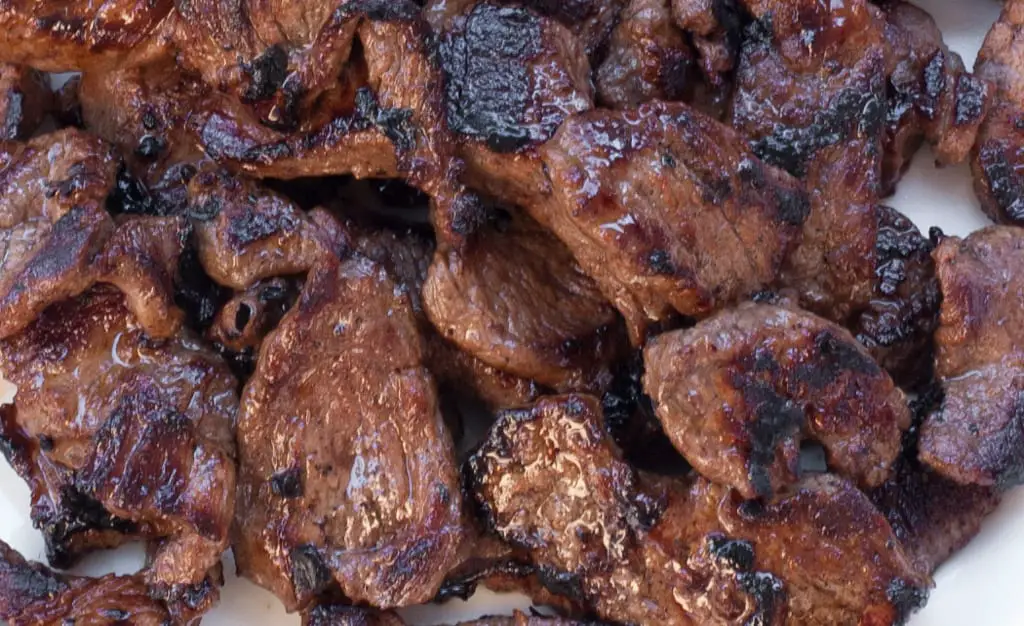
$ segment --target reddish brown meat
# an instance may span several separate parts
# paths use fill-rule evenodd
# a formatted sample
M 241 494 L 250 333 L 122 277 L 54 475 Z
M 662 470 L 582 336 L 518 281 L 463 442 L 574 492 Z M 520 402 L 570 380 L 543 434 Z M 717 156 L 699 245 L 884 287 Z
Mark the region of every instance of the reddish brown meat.
M 463 534 L 460 489 L 451 442 L 440 413 L 433 379 L 425 369 L 417 322 L 408 299 L 380 266 L 357 256 L 342 263 L 327 255 L 309 276 L 298 302 L 264 341 L 257 367 L 243 394 L 238 430 L 241 465 L 235 550 L 241 574 L 276 593 L 290 611 L 304 608 L 322 591 L 335 584 L 348 599 L 387 608 L 425 602 L 435 595 L 446 572 L 455 564 Z
M 50 89 L 48 76 L 32 68 L 18 65 L 0 64 L 0 140 L 26 140 L 40 125 L 45 117 L 53 108 L 53 95 Z
M 116 291 L 98 288 L 86 295 L 54 305 L 20 335 L 0 342 L 0 373 L 18 387 L 14 404 L 3 408 L 2 434 L 9 461 L 32 489 L 33 521 L 43 532 L 52 564 L 64 567 L 88 549 L 117 545 L 137 537 L 162 541 L 147 575 L 147 582 L 166 592 L 176 586 L 199 584 L 226 548 L 235 501 L 234 421 L 237 408 L 236 382 L 222 361 L 186 331 L 165 340 L 154 340 L 144 332 Z
M 951 237 L 943 241 L 934 253 L 943 297 L 939 328 L 936 333 L 935 373 L 946 392 L 941 408 L 927 419 L 921 428 L 920 459 L 940 474 L 960 483 L 981 485 L 1016 484 L 1024 480 L 1024 325 L 1018 322 L 1024 309 L 1024 274 L 1020 270 L 1024 261 L 1024 230 L 1013 227 L 988 227 L 964 239 Z
M 405 626 L 405 622 L 395 613 L 378 611 L 371 609 L 340 605 L 320 605 L 303 614 L 303 626 Z M 474 620 L 461 622 L 455 626 L 598 626 L 592 622 L 584 623 L 567 619 L 535 616 L 529 616 L 517 611 L 511 616 L 484 617 Z
M 986 214 L 995 221 L 1009 224 L 1024 225 L 1024 178 L 1019 171 L 1024 165 L 1024 77 L 1021 73 L 1021 60 L 1024 56 L 1024 0 L 1009 0 L 1003 4 L 1003 12 L 986 37 L 976 59 L 975 70 L 979 78 L 990 82 L 992 86 L 992 110 L 982 126 L 972 153 L 971 163 L 976 193 Z
M 490 524 L 504 539 L 525 550 L 542 570 L 541 581 L 584 602 L 604 618 L 623 623 L 700 624 L 895 624 L 921 603 L 927 579 L 916 573 L 898 546 L 887 523 L 861 493 L 840 479 L 825 475 L 801 483 L 791 494 L 770 503 L 745 503 L 733 492 L 704 480 L 640 482 L 631 468 L 622 462 L 603 432 L 597 401 L 583 396 L 546 397 L 530 408 L 502 413 L 484 444 L 470 461 L 472 487 Z
M 888 478 L 900 450 L 902 433 L 912 424 L 905 396 L 846 330 L 810 314 L 764 305 L 744 305 L 703 321 L 694 328 L 662 334 L 650 341 L 645 349 L 645 390 L 652 398 L 666 433 L 695 469 L 713 481 L 733 487 L 745 498 L 770 497 L 799 480 L 800 445 L 805 438 L 822 443 L 831 469 L 866 487 L 876 487 Z
M 549 198 L 526 206 L 535 219 L 555 233 L 570 249 L 582 269 L 594 279 L 607 299 L 624 315 L 633 343 L 641 344 L 648 325 L 669 319 L 675 312 L 701 318 L 776 281 L 782 262 L 794 244 L 807 211 L 807 199 L 797 183 L 787 175 L 757 160 L 734 131 L 680 104 L 657 103 L 622 112 L 600 110 L 571 117 L 541 150 L 554 190 Z

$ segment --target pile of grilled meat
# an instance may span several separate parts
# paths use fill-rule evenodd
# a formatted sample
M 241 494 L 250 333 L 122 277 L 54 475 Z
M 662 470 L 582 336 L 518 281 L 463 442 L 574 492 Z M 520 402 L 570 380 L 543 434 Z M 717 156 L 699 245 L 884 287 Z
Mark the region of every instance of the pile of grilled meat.
M 45 538 L 50 566 L 63 569 L 91 551 L 144 540 L 147 566 L 134 576 L 74 577 L 29 562 L 0 542 L 0 620 L 21 624 L 192 624 L 218 601 L 224 551 L 233 550 L 239 573 L 275 594 L 310 625 L 403 624 L 393 609 L 470 594 L 478 587 L 521 592 L 562 615 L 489 618 L 483 625 L 884 625 L 901 623 L 925 602 L 934 568 L 971 538 L 1006 488 L 1024 481 L 1024 228 L 1024 138 L 1024 0 L 1007 0 L 971 74 L 924 11 L 906 2 L 854 0 L 355 0 L 267 2 L 248 0 L 12 0 L 0 6 L 0 371 L 18 393 L 0 412 L 0 449 L 32 491 L 32 520 Z M 983 210 L 999 223 L 963 239 L 920 231 L 900 212 L 881 204 L 926 141 L 942 165 L 970 161 Z M 62 89 L 50 91 L 49 72 L 78 72 Z

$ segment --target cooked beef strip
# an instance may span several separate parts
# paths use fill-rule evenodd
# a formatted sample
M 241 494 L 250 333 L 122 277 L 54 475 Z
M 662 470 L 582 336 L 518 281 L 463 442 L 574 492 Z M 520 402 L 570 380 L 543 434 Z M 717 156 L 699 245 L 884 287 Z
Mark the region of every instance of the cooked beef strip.
M 641 344 L 649 326 L 674 316 L 675 312 L 701 318 L 774 282 L 785 257 L 794 244 L 807 213 L 807 198 L 797 182 L 779 170 L 760 162 L 746 147 L 744 140 L 731 129 L 681 104 L 654 103 L 628 111 L 597 110 L 570 117 L 541 151 L 554 190 L 552 196 L 525 206 L 534 218 L 565 242 L 582 269 L 593 278 L 607 299 L 623 314 L 633 344 Z
M 0 238 L 6 249 L 0 268 L 0 337 L 10 337 L 25 327 L 50 304 L 80 294 L 97 282 L 114 283 L 127 294 L 129 307 L 149 334 L 155 337 L 171 337 L 179 327 L 183 316 L 172 300 L 171 281 L 184 241 L 184 224 L 175 218 L 127 218 L 115 221 L 105 210 L 114 187 L 119 161 L 109 145 L 80 131 L 68 129 L 25 142 L 0 142 Z
M 819 476 L 803 482 L 782 498 L 767 503 L 745 502 L 734 492 L 702 479 L 640 481 L 605 436 L 597 400 L 584 396 L 546 397 L 531 407 L 502 413 L 481 449 L 470 459 L 471 485 L 490 524 L 502 538 L 527 551 L 540 570 L 543 583 L 583 601 L 603 618 L 624 623 L 701 624 L 793 624 L 898 623 L 923 600 L 927 578 L 916 573 L 902 552 L 887 522 L 858 490 L 835 476 Z
M 113 289 L 97 287 L 87 294 L 52 306 L 18 336 L 0 342 L 0 374 L 18 387 L 14 404 L 3 407 L 2 440 L 10 463 L 32 488 L 33 522 L 43 531 L 51 563 L 63 567 L 91 548 L 116 545 L 137 537 L 162 541 L 146 577 L 148 584 L 162 589 L 200 583 L 226 547 L 235 502 L 234 420 L 237 407 L 236 383 L 219 357 L 203 347 L 188 330 L 164 340 L 150 338 L 126 307 L 124 298 Z
M 789 3 L 750 0 L 747 5 L 757 19 L 745 32 L 731 115 L 732 124 L 749 138 L 756 154 L 804 179 L 811 194 L 811 212 L 804 225 L 802 242 L 788 259 L 779 284 L 794 291 L 802 307 L 848 328 L 901 383 L 911 384 L 927 378 L 927 368 L 921 367 L 919 355 L 929 349 L 937 311 L 938 297 L 929 245 L 909 219 L 893 209 L 876 204 L 883 189 L 882 170 L 886 131 L 888 57 L 884 17 L 879 9 L 860 0 L 828 8 L 812 1 Z
M 168 53 L 168 40 L 161 27 L 169 24 L 173 5 L 172 0 L 109 0 L 99 3 L 92 0 L 69 0 L 56 3 L 46 0 L 9 0 L 0 11 L 0 62 L 24 64 L 49 72 L 78 71 L 82 70 L 103 71 L 117 67 L 123 67 Z
M 596 71 L 596 95 L 599 105 L 611 108 L 628 108 L 653 100 L 682 100 L 687 98 L 692 90 L 691 71 L 695 62 L 695 55 L 683 31 L 677 27 L 673 19 L 670 0 L 631 0 L 610 38 L 608 53 Z
M 988 84 L 968 73 L 960 56 L 948 48 L 937 25 L 927 12 L 908 2 L 891 0 L 881 5 L 885 12 L 885 39 L 888 45 L 891 67 L 888 82 L 887 127 L 882 185 L 885 195 L 891 194 L 923 139 L 932 144 L 937 162 L 943 165 L 963 162 L 967 159 L 990 104 Z
M 942 241 L 934 253 L 943 299 L 936 339 L 935 373 L 945 392 L 941 407 L 924 421 L 920 434 L 920 459 L 941 475 L 963 484 L 986 485 L 1013 485 L 1024 480 L 1024 325 L 1018 323 L 1024 303 L 1024 228 L 992 226 L 976 232 L 965 239 L 950 237 Z
M 342 262 L 327 254 L 310 273 L 298 301 L 262 345 L 256 370 L 243 393 L 238 429 L 240 470 L 235 549 L 240 573 L 275 593 L 291 612 L 306 607 L 318 594 L 336 586 L 351 602 L 370 602 L 382 608 L 411 605 L 432 599 L 447 572 L 457 560 L 462 539 L 460 483 L 450 436 L 443 423 L 433 379 L 425 368 L 419 328 L 410 301 L 382 267 L 357 255 Z
M 745 498 L 770 497 L 800 480 L 800 444 L 805 440 L 817 441 L 824 447 L 830 469 L 865 487 L 876 487 L 888 478 L 900 450 L 902 434 L 912 423 L 905 396 L 858 342 L 844 329 L 812 314 L 760 304 L 749 304 L 720 313 L 690 329 L 666 333 L 652 339 L 646 346 L 644 388 L 654 401 L 656 412 L 670 439 L 696 470 L 712 480 L 734 488 Z
M 986 214 L 997 222 L 1024 226 L 1024 177 L 1019 173 L 1024 161 L 1024 80 L 1020 70 L 1020 59 L 1024 57 L 1024 0 L 1009 0 L 1003 4 L 1002 13 L 985 38 L 975 63 L 975 70 L 979 78 L 990 82 L 992 94 L 992 109 L 982 126 L 972 153 L 971 162 L 976 193 Z
M 54 102 L 47 75 L 32 68 L 20 65 L 0 64 L 0 140 L 27 140 L 40 125 L 45 117 L 51 111 Z
M 425 311 L 442 336 L 490 366 L 560 391 L 583 390 L 600 393 L 611 381 L 611 364 L 625 353 L 626 337 L 617 312 L 602 296 L 594 282 L 582 272 L 563 243 L 525 216 L 513 219 L 497 218 L 492 226 L 477 233 L 464 250 L 441 250 L 436 254 L 422 291 Z

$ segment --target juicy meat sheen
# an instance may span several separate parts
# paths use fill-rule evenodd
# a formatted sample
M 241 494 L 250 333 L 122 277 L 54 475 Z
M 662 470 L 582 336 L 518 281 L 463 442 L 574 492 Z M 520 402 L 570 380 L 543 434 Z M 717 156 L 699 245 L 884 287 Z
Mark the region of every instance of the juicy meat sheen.
M 764 305 L 742 305 L 699 323 L 692 329 L 669 332 L 652 339 L 645 349 L 645 389 L 654 401 L 656 412 L 669 438 L 698 472 L 716 482 L 733 487 L 745 498 L 770 497 L 799 480 L 800 444 L 806 438 L 823 444 L 830 469 L 866 487 L 875 487 L 887 479 L 900 450 L 902 432 L 912 424 L 905 396 L 846 330 L 811 314 Z
M 530 407 L 501 414 L 481 448 L 470 460 L 471 486 L 491 527 L 504 539 L 529 553 L 547 585 L 581 601 L 603 618 L 622 623 L 699 624 L 794 624 L 897 623 L 922 600 L 926 579 L 915 572 L 899 547 L 888 524 L 861 493 L 837 477 L 823 476 L 803 482 L 787 495 L 769 503 L 744 503 L 736 493 L 702 479 L 641 481 L 605 437 L 596 399 L 572 395 L 545 398 Z
M 238 429 L 240 471 L 235 550 L 241 574 L 274 592 L 290 611 L 305 608 L 319 593 L 335 588 L 352 601 L 387 608 L 426 602 L 436 594 L 445 574 L 456 562 L 462 537 L 460 485 L 450 437 L 441 417 L 433 379 L 424 367 L 419 328 L 409 301 L 382 267 L 358 256 L 342 262 L 327 254 L 311 272 L 297 303 L 264 341 L 255 372 L 243 394 Z
M 54 101 L 47 75 L 27 66 L 4 64 L 0 64 L 0 140 L 23 140 L 28 138 L 39 126 L 48 112 L 52 109 Z
M 988 227 L 963 239 L 952 237 L 945 239 L 934 252 L 943 299 L 936 339 L 935 373 L 945 392 L 941 407 L 924 421 L 920 436 L 920 458 L 924 464 L 958 483 L 982 485 L 1011 485 L 1024 481 L 1024 324 L 1017 322 L 1024 314 L 1024 229 L 1013 227 Z
M 125 306 L 124 298 L 114 290 L 97 288 L 85 295 L 53 306 L 16 337 L 0 342 L 0 374 L 18 387 L 14 404 L 2 408 L 2 442 L 7 458 L 32 489 L 32 518 L 47 542 L 48 557 L 54 566 L 66 566 L 88 549 L 114 546 L 136 537 L 161 541 L 146 577 L 149 584 L 166 591 L 181 585 L 200 584 L 228 545 L 228 533 L 234 510 L 234 420 L 238 405 L 236 382 L 222 360 L 185 330 L 163 341 L 149 337 Z
M 596 281 L 603 294 L 623 314 L 633 342 L 641 345 L 648 325 L 669 319 L 675 313 L 701 318 L 774 282 L 784 259 L 795 242 L 808 209 L 806 195 L 792 178 L 757 159 L 734 131 L 680 104 L 656 103 L 628 111 L 594 111 L 570 117 L 541 152 L 554 190 L 551 196 L 526 207 L 537 221 L 552 231 L 567 245 L 582 269 Z

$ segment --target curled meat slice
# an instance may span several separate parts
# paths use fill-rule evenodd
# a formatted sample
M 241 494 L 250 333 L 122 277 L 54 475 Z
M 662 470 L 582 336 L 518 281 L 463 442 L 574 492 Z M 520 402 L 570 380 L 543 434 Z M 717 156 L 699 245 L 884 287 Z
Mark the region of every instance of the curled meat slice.
M 530 407 L 501 414 L 486 441 L 470 460 L 470 484 L 491 527 L 504 539 L 526 551 L 539 568 L 542 583 L 580 600 L 602 618 L 624 623 L 699 624 L 793 624 L 898 623 L 921 602 L 927 579 L 915 572 L 898 546 L 889 525 L 861 492 L 839 478 L 824 475 L 805 481 L 777 500 L 765 503 L 745 503 L 736 492 L 702 479 L 641 481 L 605 436 L 596 400 L 582 396 L 547 397 Z
M 867 487 L 877 486 L 887 478 L 900 450 L 902 433 L 911 425 L 911 415 L 904 395 L 846 330 L 813 315 L 765 305 L 745 305 L 705 320 L 692 329 L 669 332 L 652 339 L 645 349 L 645 390 L 653 399 L 658 416 L 672 442 L 702 475 L 734 488 L 746 498 L 769 497 L 799 479 L 800 443 L 806 438 L 822 443 L 830 468 Z
M 173 218 L 129 218 L 116 222 L 105 209 L 114 182 L 119 163 L 108 145 L 79 131 L 67 130 L 34 139 L 28 143 L 0 142 L 0 238 L 6 250 L 0 266 L 0 337 L 8 337 L 22 329 L 52 303 L 80 294 L 96 282 L 113 283 L 127 293 L 129 306 L 150 334 L 159 338 L 175 334 L 183 316 L 173 303 L 171 283 L 184 240 L 184 224 Z
M 594 111 L 570 117 L 541 152 L 555 191 L 549 198 L 526 206 L 535 219 L 556 234 L 571 251 L 582 269 L 596 281 L 603 294 L 624 316 L 633 343 L 641 344 L 648 325 L 668 319 L 675 313 L 701 318 L 774 282 L 809 210 L 806 196 L 794 179 L 757 159 L 733 130 L 681 104 L 655 103 L 627 111 Z
M 1020 61 L 1024 56 L 1024 3 L 1020 0 L 1009 0 L 1003 4 L 1002 13 L 985 38 L 975 63 L 975 70 L 979 78 L 990 82 L 992 86 L 992 109 L 981 128 L 972 152 L 971 164 L 976 193 L 986 214 L 997 222 L 1024 226 L 1024 176 L 1019 172 L 1024 165 L 1024 78 L 1020 71 Z
M 218 344 L 234 352 L 249 351 L 256 354 L 266 335 L 273 330 L 286 312 L 295 301 L 297 294 L 295 281 L 282 278 L 274 278 L 258 282 L 246 290 L 237 292 L 217 313 L 212 325 L 208 331 L 208 337 Z
M 49 86 L 48 76 L 32 68 L 20 65 L 0 64 L 0 140 L 26 140 L 39 126 L 48 112 L 53 108 L 54 98 Z
M 442 336 L 490 366 L 561 391 L 603 389 L 611 379 L 610 364 L 625 351 L 625 336 L 617 312 L 604 299 L 592 280 L 581 271 L 562 242 L 526 218 L 479 232 L 464 251 L 438 251 L 423 288 L 424 309 Z
M 18 387 L 14 404 L 3 408 L 2 435 L 10 462 L 32 489 L 33 521 L 43 532 L 51 562 L 63 567 L 90 548 L 107 547 L 138 537 L 161 541 L 147 574 L 147 583 L 164 590 L 200 583 L 226 550 L 234 503 L 235 470 L 233 425 L 237 407 L 236 382 L 222 361 L 185 330 L 166 340 L 151 339 L 125 306 L 124 298 L 117 292 L 99 286 L 87 294 L 52 306 L 18 336 L 0 342 L 0 374 Z
M 945 392 L 941 407 L 924 421 L 920 434 L 920 459 L 939 473 L 959 483 L 981 485 L 1016 484 L 1024 481 L 1024 327 L 1020 322 L 1024 303 L 1024 229 L 996 226 L 977 231 L 965 239 L 951 237 L 944 240 L 934 252 L 943 297 L 936 339 L 935 373 Z
M 336 586 L 350 601 L 388 608 L 425 602 L 435 595 L 446 573 L 457 560 L 462 536 L 460 487 L 451 438 L 443 423 L 433 379 L 424 367 L 419 328 L 408 299 L 380 266 L 358 256 L 342 262 L 329 255 L 311 271 L 298 302 L 263 343 L 255 373 L 244 390 L 239 420 L 240 481 L 236 522 L 239 530 L 235 547 L 240 573 L 274 592 L 290 611 L 305 608 L 319 593 Z
M 626 108 L 653 100 L 684 100 L 691 90 L 691 69 L 694 63 L 694 54 L 683 31 L 676 27 L 672 17 L 670 0 L 632 0 L 623 12 L 610 40 L 608 53 L 596 71 L 597 100 L 601 105 L 612 108 Z

